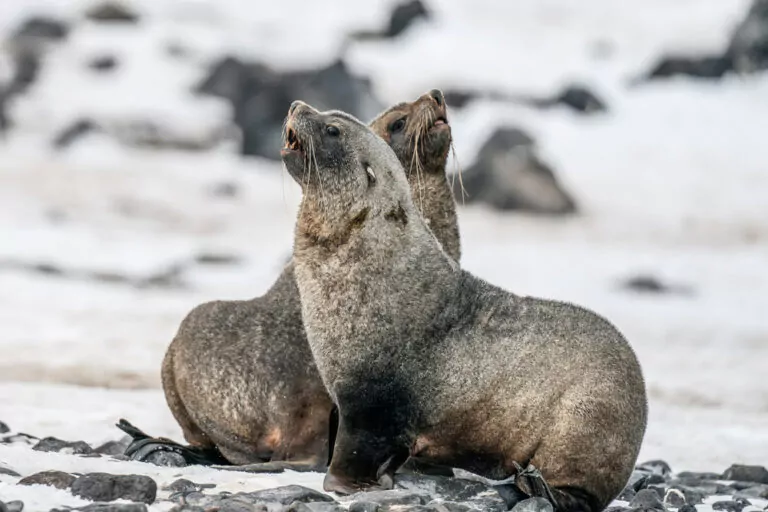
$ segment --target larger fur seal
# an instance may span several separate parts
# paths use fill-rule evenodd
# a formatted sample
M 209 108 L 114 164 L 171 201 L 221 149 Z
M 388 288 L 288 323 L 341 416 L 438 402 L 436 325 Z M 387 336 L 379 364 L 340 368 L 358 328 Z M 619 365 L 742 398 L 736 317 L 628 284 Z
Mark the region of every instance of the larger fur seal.
M 623 489 L 635 462 L 646 427 L 647 405 L 643 376 L 634 352 L 615 327 L 598 315 L 575 305 L 513 295 L 469 274 L 445 253 L 418 213 L 397 156 L 382 139 L 353 117 L 339 111 L 321 112 L 296 101 L 288 113 L 282 157 L 288 171 L 302 187 L 303 195 L 295 230 L 294 267 L 308 340 L 321 375 L 339 411 L 339 426 L 333 455 L 323 488 L 346 494 L 371 487 L 392 487 L 394 471 L 409 457 L 464 469 L 495 479 L 518 473 L 521 478 L 541 473 L 535 493 L 549 497 L 559 511 L 600 511 Z M 307 151 L 313 154 L 311 171 L 305 164 Z
M 215 301 L 199 305 L 184 319 L 165 356 L 162 367 L 162 382 L 168 404 L 193 452 L 175 444 L 188 460 L 198 462 L 200 450 L 213 462 L 220 462 L 217 450 L 232 464 L 249 464 L 270 461 L 290 461 L 306 467 L 326 468 L 329 455 L 330 431 L 336 429 L 330 420 L 333 404 L 316 369 L 303 329 L 298 291 L 293 274 L 293 264 L 289 263 L 275 283 L 263 296 L 244 301 Z M 455 205 L 445 173 L 445 166 L 451 142 L 451 130 L 447 122 L 445 101 L 440 90 L 431 90 L 413 102 L 398 104 L 379 115 L 372 123 L 377 134 L 386 139 L 410 170 L 407 177 L 439 241 L 454 258 L 459 259 L 460 247 Z M 145 457 L 146 451 L 133 450 Z

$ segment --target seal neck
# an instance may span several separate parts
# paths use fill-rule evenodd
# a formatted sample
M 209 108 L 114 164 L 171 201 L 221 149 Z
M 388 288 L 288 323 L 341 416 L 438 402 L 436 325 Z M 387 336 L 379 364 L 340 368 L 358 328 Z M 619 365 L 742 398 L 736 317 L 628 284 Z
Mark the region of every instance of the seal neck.
M 444 163 L 440 168 L 419 173 L 406 171 L 407 176 L 411 189 L 412 200 L 424 219 L 427 225 L 439 242 L 444 250 L 454 261 L 459 262 L 461 255 L 461 247 L 456 205 L 451 186 L 445 173 Z

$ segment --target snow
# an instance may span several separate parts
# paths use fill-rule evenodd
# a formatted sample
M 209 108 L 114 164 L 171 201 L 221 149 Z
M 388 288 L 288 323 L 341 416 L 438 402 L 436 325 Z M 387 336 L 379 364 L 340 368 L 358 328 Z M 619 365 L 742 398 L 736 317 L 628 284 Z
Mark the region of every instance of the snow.
M 609 103 L 609 113 L 585 118 L 563 109 L 541 111 L 483 101 L 451 114 L 458 164 L 467 167 L 492 129 L 505 123 L 520 126 L 536 137 L 540 154 L 577 198 L 583 214 L 568 220 L 495 213 L 480 206 L 460 207 L 464 268 L 515 292 L 578 302 L 606 316 L 625 333 L 642 362 L 650 399 L 650 420 L 640 459 L 664 458 L 677 470 L 721 471 L 734 462 L 768 465 L 768 383 L 762 378 L 768 355 L 768 169 L 768 147 L 763 140 L 768 124 L 768 75 L 729 77 L 715 84 L 684 78 L 630 88 L 629 82 L 664 52 L 700 54 L 720 50 L 750 2 L 743 0 L 609 1 L 521 0 L 516 3 L 432 1 L 436 21 L 418 24 L 394 42 L 353 44 L 346 51 L 353 70 L 369 75 L 385 103 L 412 98 L 433 87 L 496 87 L 520 93 L 548 94 L 573 81 L 584 81 Z M 64 152 L 50 150 L 50 137 L 79 117 L 92 117 L 118 130 L 130 122 L 152 120 L 183 137 L 204 138 L 228 125 L 229 108 L 219 100 L 191 95 L 209 63 L 230 52 L 286 69 L 323 64 L 336 56 L 346 32 L 380 26 L 392 2 L 272 2 L 257 7 L 242 2 L 146 0 L 130 2 L 143 17 L 139 25 L 108 29 L 79 19 L 87 0 L 4 0 L 0 6 L 0 33 L 6 34 L 30 13 L 56 13 L 76 23 L 69 39 L 48 52 L 39 81 L 9 106 L 16 125 L 0 146 L 0 418 L 18 431 L 96 444 L 121 437 L 114 423 L 123 416 L 149 433 L 182 439 L 159 387 L 159 364 L 181 318 L 198 303 L 213 299 L 252 297 L 266 291 L 289 256 L 299 190 L 275 162 L 238 158 L 226 143 L 206 152 L 150 151 L 127 147 L 104 135 L 91 135 Z M 256 489 L 296 482 L 320 489 L 322 474 L 249 475 L 192 468 L 173 469 L 30 451 L 26 446 L 1 446 L 0 460 L 22 474 L 48 469 L 148 473 L 162 485 L 179 477 L 221 484 L 215 490 Z M 184 289 L 150 289 L 35 274 L 4 266 L 6 262 L 52 263 L 64 269 L 122 273 L 138 279 L 182 264 Z M 31 512 L 83 502 L 58 489 L 15 487 L 14 478 L 0 474 L 0 500 L 23 499 Z M 692 295 L 640 296 L 620 289 L 621 280 L 646 273 L 692 289 Z M 121 63 L 114 74 L 96 75 L 86 69 L 89 58 L 113 53 Z M 242 260 L 235 265 L 207 266 L 193 262 L 200 253 L 232 254 Z M 223 183 L 237 186 L 235 197 L 216 197 L 212 190 Z M 184 58 L 170 57 L 167 46 L 179 43 L 187 50 Z M 0 50 L 0 79 L 8 75 L 6 56 Z

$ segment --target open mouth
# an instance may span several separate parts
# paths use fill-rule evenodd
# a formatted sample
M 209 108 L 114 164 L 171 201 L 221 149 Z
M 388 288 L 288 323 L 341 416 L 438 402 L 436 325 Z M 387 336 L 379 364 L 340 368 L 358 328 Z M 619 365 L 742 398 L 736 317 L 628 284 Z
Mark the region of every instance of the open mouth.
M 285 140 L 285 145 L 282 152 L 298 152 L 303 153 L 303 148 L 294 129 L 288 126 L 286 133 Z
M 447 117 L 443 116 L 438 116 L 435 120 L 431 128 L 433 130 L 437 130 L 443 128 L 443 127 L 448 125 Z

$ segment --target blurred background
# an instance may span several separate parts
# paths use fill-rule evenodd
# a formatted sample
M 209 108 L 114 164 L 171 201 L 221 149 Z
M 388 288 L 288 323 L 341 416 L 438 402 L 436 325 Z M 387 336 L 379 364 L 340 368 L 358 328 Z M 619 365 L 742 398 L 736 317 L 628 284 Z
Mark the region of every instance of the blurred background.
M 279 163 L 280 127 L 290 101 L 300 98 L 319 108 L 340 108 L 368 121 L 387 106 L 440 87 L 447 96 L 456 152 L 448 167 L 462 176 L 467 195 L 458 194 L 464 268 L 516 293 L 578 302 L 606 316 L 625 333 L 643 364 L 650 401 L 650 423 L 640 459 L 664 458 L 676 469 L 721 470 L 734 462 L 765 464 L 768 459 L 768 125 L 768 5 L 765 0 L 515 0 L 247 1 L 227 0 L 1 0 L 0 19 L 0 420 L 29 433 L 98 442 L 120 437 L 113 422 L 124 416 L 152 434 L 181 438 L 160 390 L 160 361 L 181 320 L 196 304 L 213 299 L 246 299 L 265 292 L 290 256 L 293 224 L 301 193 Z

